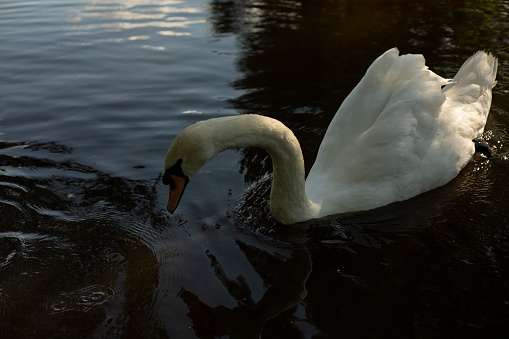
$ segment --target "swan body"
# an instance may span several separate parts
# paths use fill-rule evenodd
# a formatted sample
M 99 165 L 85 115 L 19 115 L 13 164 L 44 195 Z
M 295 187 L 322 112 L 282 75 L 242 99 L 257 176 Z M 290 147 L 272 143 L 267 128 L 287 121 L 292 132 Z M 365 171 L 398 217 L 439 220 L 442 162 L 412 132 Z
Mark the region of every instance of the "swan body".
M 429 70 L 422 55 L 399 55 L 399 51 L 394 47 L 375 60 L 360 82 L 343 102 L 329 126 L 320 147 L 314 164 L 306 180 L 302 153 L 298 140 L 285 125 L 274 119 L 257 115 L 244 115 L 211 119 L 199 122 L 184 129 L 173 141 L 165 158 L 163 182 L 171 187 L 167 210 L 174 212 L 187 183 L 207 161 L 223 150 L 253 146 L 264 148 L 273 159 L 273 182 L 270 200 L 270 209 L 274 218 L 285 225 L 334 214 L 371 209 L 412 197 L 447 183 L 455 177 L 471 158 L 475 150 L 473 139 L 479 137 L 483 131 L 491 103 L 491 91 L 496 82 L 497 59 L 489 54 L 479 51 L 466 61 L 452 80 L 446 80 Z

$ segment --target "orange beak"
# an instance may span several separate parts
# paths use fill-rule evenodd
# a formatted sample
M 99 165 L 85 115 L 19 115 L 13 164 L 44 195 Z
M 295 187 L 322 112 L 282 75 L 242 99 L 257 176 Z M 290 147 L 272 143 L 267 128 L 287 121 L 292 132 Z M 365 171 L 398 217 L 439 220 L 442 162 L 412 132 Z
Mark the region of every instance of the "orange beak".
M 170 177 L 173 181 L 174 185 L 169 185 L 169 196 L 167 204 L 167 210 L 171 213 L 173 213 L 177 207 L 179 203 L 184 190 L 186 185 L 186 178 L 184 178 L 180 176 L 174 175 L 170 175 Z

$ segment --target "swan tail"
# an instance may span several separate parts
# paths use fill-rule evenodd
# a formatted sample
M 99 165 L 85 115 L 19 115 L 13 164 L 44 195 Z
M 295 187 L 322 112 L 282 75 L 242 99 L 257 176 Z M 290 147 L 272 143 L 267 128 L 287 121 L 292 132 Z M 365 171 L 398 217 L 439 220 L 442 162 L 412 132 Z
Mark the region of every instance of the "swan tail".
M 491 54 L 482 51 L 478 51 L 465 62 L 454 77 L 453 81 L 444 88 L 443 92 L 447 94 L 448 97 L 457 102 L 464 103 L 472 103 L 478 100 L 485 93 L 492 90 L 492 89 L 496 84 L 496 76 L 498 64 L 498 59 Z
M 446 96 L 448 101 L 448 107 L 455 107 L 461 110 L 460 116 L 459 131 L 460 135 L 467 139 L 471 140 L 482 134 L 491 105 L 492 93 L 492 89 L 496 84 L 496 76 L 498 64 L 498 59 L 491 54 L 482 51 L 478 51 L 465 62 L 459 70 L 451 83 L 444 87 L 443 92 Z

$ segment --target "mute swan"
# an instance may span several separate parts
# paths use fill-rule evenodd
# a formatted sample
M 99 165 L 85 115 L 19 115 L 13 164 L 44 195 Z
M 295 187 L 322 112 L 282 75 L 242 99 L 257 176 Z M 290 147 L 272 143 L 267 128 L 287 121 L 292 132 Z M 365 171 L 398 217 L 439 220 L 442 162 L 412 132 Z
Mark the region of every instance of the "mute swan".
M 223 150 L 252 146 L 264 148 L 273 159 L 273 181 L 270 199 L 270 210 L 274 218 L 285 225 L 334 214 L 371 209 L 410 198 L 447 183 L 455 177 L 471 158 L 475 151 L 473 139 L 479 137 L 483 131 L 491 103 L 492 89 L 496 82 L 497 59 L 489 54 L 479 51 L 466 61 L 452 80 L 446 80 L 429 70 L 422 55 L 399 55 L 399 51 L 393 47 L 375 60 L 359 83 L 341 105 L 327 130 L 319 149 L 316 160 L 306 180 L 302 153 L 299 143 L 291 130 L 275 119 L 257 115 L 245 115 L 217 118 L 198 122 L 184 129 L 171 143 L 164 162 L 163 183 L 171 186 L 167 207 L 170 212 L 174 211 L 188 182 L 206 162 Z

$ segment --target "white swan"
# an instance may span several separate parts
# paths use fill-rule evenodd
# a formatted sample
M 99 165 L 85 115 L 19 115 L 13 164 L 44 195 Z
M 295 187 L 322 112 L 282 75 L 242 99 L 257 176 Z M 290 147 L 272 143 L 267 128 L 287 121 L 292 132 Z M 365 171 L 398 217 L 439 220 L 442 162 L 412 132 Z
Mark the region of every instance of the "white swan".
M 491 91 L 496 82 L 497 58 L 479 51 L 467 60 L 452 80 L 447 80 L 428 70 L 423 55 L 399 55 L 399 51 L 395 48 L 386 52 L 374 61 L 360 82 L 342 104 L 328 128 L 306 181 L 303 158 L 300 146 L 294 134 L 280 122 L 271 118 L 255 115 L 244 115 L 206 120 L 187 127 L 172 141 L 165 159 L 163 183 L 171 185 L 167 207 L 170 212 L 174 211 L 188 182 L 204 164 L 225 149 L 253 146 L 264 148 L 273 159 L 273 181 L 269 207 L 274 218 L 285 225 L 334 214 L 371 209 L 410 198 L 447 183 L 455 177 L 471 158 L 475 150 L 473 139 L 479 137 L 483 131 L 491 103 Z

